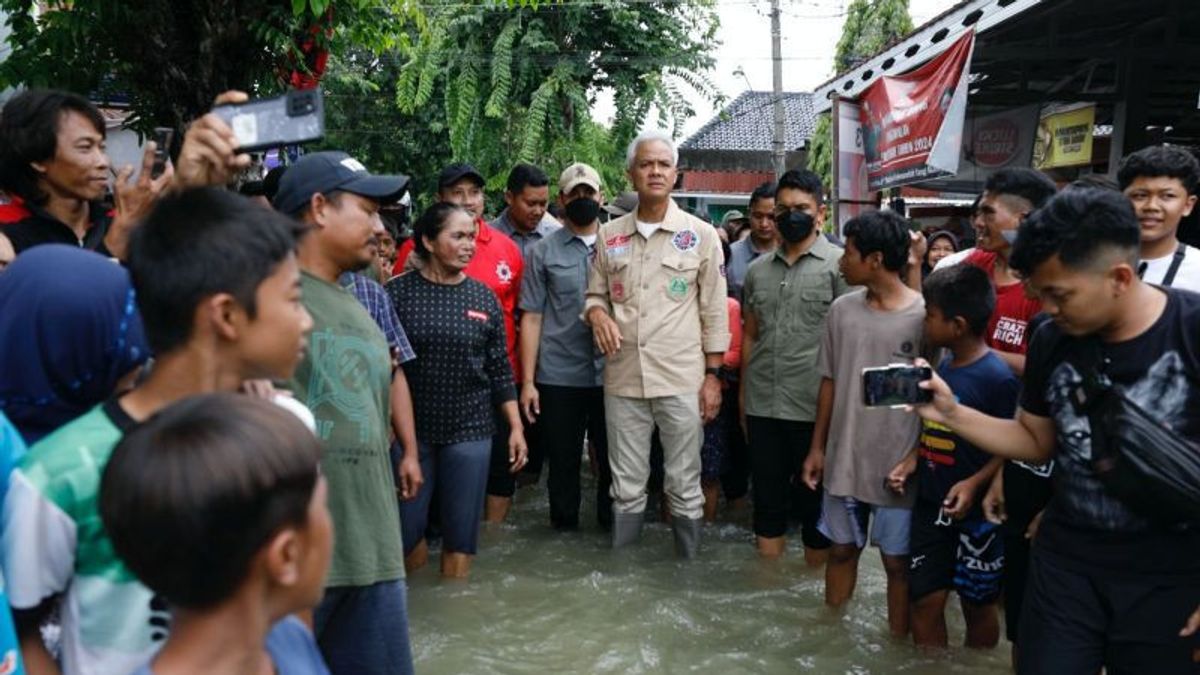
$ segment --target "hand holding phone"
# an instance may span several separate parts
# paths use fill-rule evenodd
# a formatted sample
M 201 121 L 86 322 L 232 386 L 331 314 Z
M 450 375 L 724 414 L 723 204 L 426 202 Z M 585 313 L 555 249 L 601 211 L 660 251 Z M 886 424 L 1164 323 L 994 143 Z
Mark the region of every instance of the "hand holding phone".
M 884 367 L 864 369 L 862 373 L 863 382 L 863 402 L 866 407 L 880 407 L 899 408 L 907 406 L 929 403 L 933 401 L 933 392 L 921 387 L 919 383 L 931 380 L 933 376 L 932 369 L 927 366 L 913 366 L 902 364 L 895 364 Z
M 237 152 L 248 152 L 318 140 L 324 136 L 323 96 L 320 89 L 294 90 L 277 97 L 215 106 L 212 112 L 223 120 L 230 128 L 237 139 Z

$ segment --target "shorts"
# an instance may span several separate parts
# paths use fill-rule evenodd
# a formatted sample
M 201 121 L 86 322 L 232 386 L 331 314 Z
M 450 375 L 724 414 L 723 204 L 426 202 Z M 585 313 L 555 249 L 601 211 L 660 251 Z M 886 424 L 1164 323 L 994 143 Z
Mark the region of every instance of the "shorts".
M 1178 633 L 1200 602 L 1200 580 L 1175 580 L 1147 574 L 1119 573 L 1099 567 L 1074 565 L 1034 543 L 1021 622 L 1017 671 L 1023 675 L 1056 675 L 1060 673 L 1099 673 L 1103 667 L 1109 675 L 1129 675 L 1147 673 L 1158 675 L 1194 675 L 1199 668 L 1193 661 L 1193 650 L 1200 648 L 1200 636 L 1180 637 Z
M 821 519 L 818 528 L 835 545 L 854 545 L 861 549 L 867 544 L 869 531 L 871 544 L 878 547 L 884 555 L 897 557 L 908 555 L 911 524 L 911 509 L 873 505 L 848 497 L 833 496 L 826 492 L 824 496 Z
M 910 596 L 914 601 L 939 590 L 955 590 L 963 602 L 978 605 L 987 605 L 995 602 L 999 596 L 1004 565 L 1004 538 L 1000 527 L 978 517 L 957 521 L 942 517 L 940 504 L 918 500 L 912 512 L 909 578 Z

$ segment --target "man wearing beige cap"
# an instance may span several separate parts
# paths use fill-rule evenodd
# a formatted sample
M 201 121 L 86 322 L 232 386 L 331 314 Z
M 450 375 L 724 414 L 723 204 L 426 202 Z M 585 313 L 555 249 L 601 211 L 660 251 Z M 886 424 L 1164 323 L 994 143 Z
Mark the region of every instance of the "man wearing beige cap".
M 607 454 L 602 381 L 603 357 L 593 344 L 591 329 L 579 319 L 583 309 L 589 271 L 596 244 L 599 213 L 603 202 L 600 176 L 591 166 L 576 163 L 562 172 L 558 184 L 558 199 L 565 212 L 564 227 L 536 242 L 526 252 L 526 271 L 522 280 L 520 344 L 523 373 L 520 402 L 525 418 L 537 421 L 549 470 L 548 483 L 551 525 L 560 531 L 579 528 L 581 451 L 585 430 L 595 450 L 598 471 L 597 490 L 597 518 L 601 528 L 609 529 L 612 519 L 610 490 L 611 476 Z
M 657 425 L 664 451 L 664 489 L 669 500 L 677 554 L 693 558 L 698 547 L 703 498 L 700 484 L 702 424 L 714 418 L 720 408 L 721 384 L 718 375 L 724 353 L 730 346 L 725 280 L 722 274 L 722 251 L 714 227 L 683 212 L 671 198 L 679 155 L 671 138 L 660 132 L 643 132 L 629 145 L 626 168 L 640 200 L 636 210 L 602 226 L 589 279 L 585 312 L 597 346 L 605 355 L 605 403 L 614 499 L 613 546 L 619 547 L 639 540 L 647 496 L 652 431 Z

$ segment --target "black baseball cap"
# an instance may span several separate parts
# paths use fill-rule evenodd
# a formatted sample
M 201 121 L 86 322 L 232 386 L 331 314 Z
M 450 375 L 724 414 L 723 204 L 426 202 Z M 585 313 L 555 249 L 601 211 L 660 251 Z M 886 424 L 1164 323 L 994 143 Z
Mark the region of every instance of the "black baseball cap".
M 407 175 L 373 175 L 359 162 L 344 152 L 336 151 L 324 151 L 305 155 L 287 169 L 279 181 L 278 190 L 273 201 L 275 209 L 291 216 L 301 211 L 314 194 L 339 190 L 375 199 L 384 203 L 396 200 L 403 196 L 410 181 Z
M 471 164 L 465 163 L 456 163 L 448 166 L 439 174 L 438 181 L 438 189 L 440 190 L 450 186 L 460 181 L 465 178 L 470 178 L 481 187 L 486 184 L 484 177 Z

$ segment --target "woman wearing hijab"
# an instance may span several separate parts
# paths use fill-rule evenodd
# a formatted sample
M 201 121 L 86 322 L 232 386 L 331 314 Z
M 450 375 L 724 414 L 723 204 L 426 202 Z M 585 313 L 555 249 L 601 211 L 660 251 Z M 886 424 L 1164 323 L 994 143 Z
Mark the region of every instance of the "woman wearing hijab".
M 127 386 L 150 354 L 127 270 L 97 253 L 66 245 L 43 245 L 19 255 L 0 278 L 0 394 L 0 408 L 29 446 Z
M 952 233 L 944 230 L 929 234 L 928 243 L 923 269 L 923 278 L 931 272 L 940 260 L 952 255 L 958 251 L 958 240 Z

